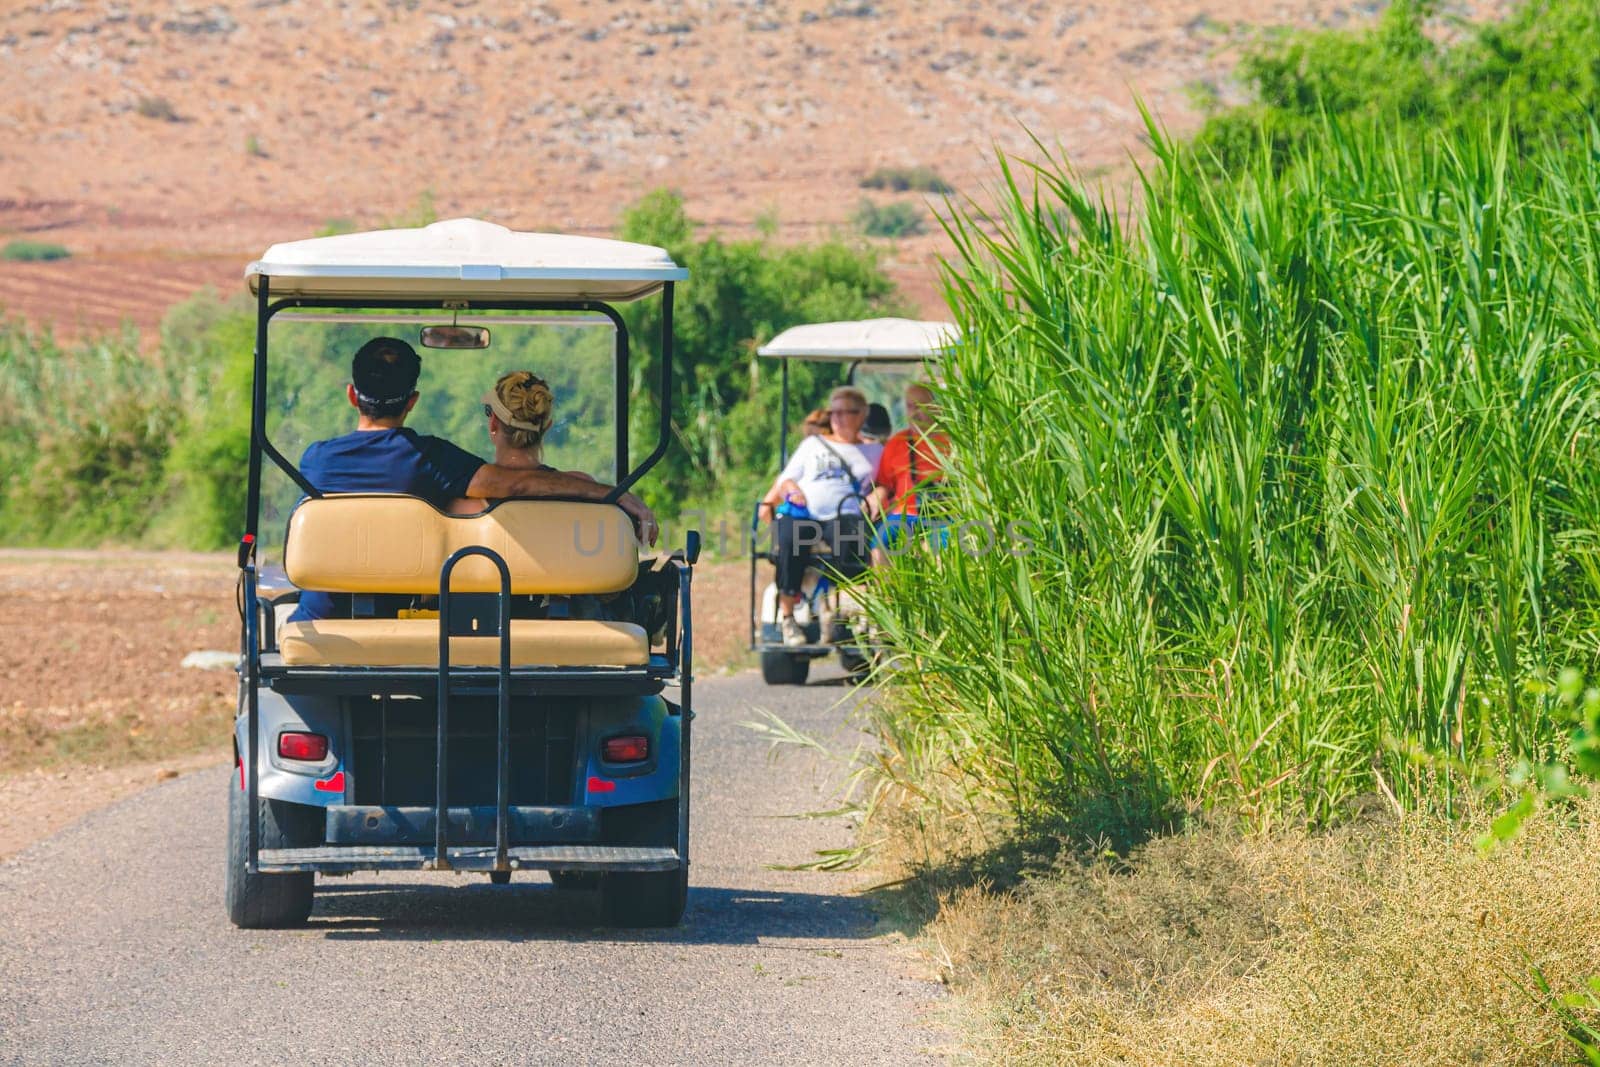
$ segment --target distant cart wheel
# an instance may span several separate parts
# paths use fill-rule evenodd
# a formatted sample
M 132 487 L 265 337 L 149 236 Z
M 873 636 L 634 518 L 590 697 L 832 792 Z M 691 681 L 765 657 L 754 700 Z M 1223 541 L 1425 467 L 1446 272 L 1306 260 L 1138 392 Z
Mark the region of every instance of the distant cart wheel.
M 229 818 L 225 883 L 225 902 L 230 920 L 238 927 L 248 929 L 291 927 L 303 924 L 311 912 L 314 894 L 314 874 L 309 872 L 253 874 L 247 872 L 248 846 L 248 801 L 246 792 L 238 787 L 237 776 L 229 776 Z M 259 841 L 261 850 L 317 846 L 322 844 L 322 832 L 318 824 L 321 810 L 261 797 Z
M 760 654 L 763 679 L 768 685 L 804 685 L 809 674 L 810 660 L 809 655 L 774 651 L 764 651 Z
M 489 872 L 489 879 L 492 885 L 502 886 L 509 884 L 511 880 L 511 871 L 493 870 Z
M 600 886 L 600 876 L 597 872 L 576 870 L 551 870 L 549 874 L 552 882 L 559 891 L 592 891 Z
M 661 872 L 617 872 L 605 874 L 601 880 L 601 906 L 606 925 L 629 928 L 677 926 L 680 922 L 685 908 L 687 891 L 687 866 L 682 866 L 674 870 Z
M 839 649 L 840 664 L 853 681 L 864 681 L 870 673 L 872 663 L 870 657 L 854 645 L 841 645 Z

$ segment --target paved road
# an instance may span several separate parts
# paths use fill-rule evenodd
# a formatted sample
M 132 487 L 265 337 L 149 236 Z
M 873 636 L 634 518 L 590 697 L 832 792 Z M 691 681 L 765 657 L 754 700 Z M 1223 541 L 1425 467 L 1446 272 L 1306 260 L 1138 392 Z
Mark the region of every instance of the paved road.
M 690 907 L 682 929 L 631 934 L 600 930 L 592 899 L 556 892 L 540 877 L 494 888 L 481 876 L 384 874 L 322 881 L 308 930 L 237 932 L 222 910 L 225 767 L 187 775 L 99 812 L 0 866 L 0 1063 L 97 1064 L 411 1063 L 716 1064 L 890 1064 L 932 1062 L 943 1038 L 928 1025 L 939 990 L 922 978 L 908 948 L 874 934 L 873 915 L 849 890 L 858 878 L 767 870 L 765 864 L 804 861 L 810 849 L 848 842 L 848 829 L 835 821 L 776 820 L 770 817 L 827 806 L 826 772 L 803 754 L 768 763 L 765 742 L 737 723 L 766 706 L 803 729 L 852 743 L 842 723 L 852 692 L 823 673 L 804 689 L 768 689 L 751 673 L 699 684 Z

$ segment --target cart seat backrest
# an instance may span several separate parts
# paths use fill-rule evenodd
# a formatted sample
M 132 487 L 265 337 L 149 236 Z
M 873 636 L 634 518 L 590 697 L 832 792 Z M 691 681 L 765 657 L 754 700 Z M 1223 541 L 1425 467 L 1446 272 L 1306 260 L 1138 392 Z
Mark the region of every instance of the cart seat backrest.
M 628 516 L 617 506 L 605 503 L 546 500 L 508 500 L 477 516 L 444 515 L 419 497 L 384 494 L 329 495 L 302 501 L 291 515 L 285 545 L 285 572 L 298 588 L 331 592 L 421 594 L 438 593 L 443 563 L 460 548 L 477 545 L 492 549 L 507 562 L 514 594 L 563 595 L 616 592 L 631 586 L 637 577 L 638 548 Z M 452 572 L 451 590 L 461 592 L 499 592 L 499 572 L 490 560 L 476 555 L 461 560 Z

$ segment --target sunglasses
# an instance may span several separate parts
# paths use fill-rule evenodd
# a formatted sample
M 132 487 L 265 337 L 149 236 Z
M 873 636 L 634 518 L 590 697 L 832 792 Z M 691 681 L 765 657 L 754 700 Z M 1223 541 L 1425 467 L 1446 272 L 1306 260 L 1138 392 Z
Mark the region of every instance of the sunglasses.
M 846 415 L 860 415 L 864 413 L 865 409 L 859 408 L 847 408 L 845 409 L 831 409 L 827 412 L 830 417 Z

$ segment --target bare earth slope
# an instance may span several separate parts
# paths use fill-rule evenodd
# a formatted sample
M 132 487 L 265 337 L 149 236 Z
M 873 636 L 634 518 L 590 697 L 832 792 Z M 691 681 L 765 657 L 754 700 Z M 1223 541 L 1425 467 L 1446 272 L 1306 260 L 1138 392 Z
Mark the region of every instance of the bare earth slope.
M 402 216 L 428 190 L 441 217 L 474 214 L 517 227 L 605 233 L 626 201 L 659 184 L 682 190 L 697 218 L 737 234 L 774 210 L 787 238 L 846 226 L 860 199 L 859 178 L 877 165 L 932 165 L 963 192 L 976 193 L 996 147 L 1026 150 L 1028 128 L 1088 168 L 1120 164 L 1139 137 L 1135 92 L 1178 130 L 1195 124 L 1191 88 L 1223 89 L 1246 26 L 1359 24 L 1378 3 L 1186 0 L 996 5 L 963 0 L 732 0 L 478 3 L 474 0 L 272 0 L 188 6 L 141 0 L 50 0 L 8 6 L 0 28 L 0 241 L 23 237 L 66 244 L 74 257 L 51 264 L 0 263 L 0 309 L 72 331 L 132 319 L 148 325 L 172 302 L 205 283 L 235 291 L 243 264 L 272 241 L 310 235 L 334 218 L 371 226 Z M 932 235 L 902 243 L 892 266 L 910 294 L 930 311 L 937 305 L 930 263 L 942 240 Z M 1464 12 L 1500 6 L 1476 0 Z

